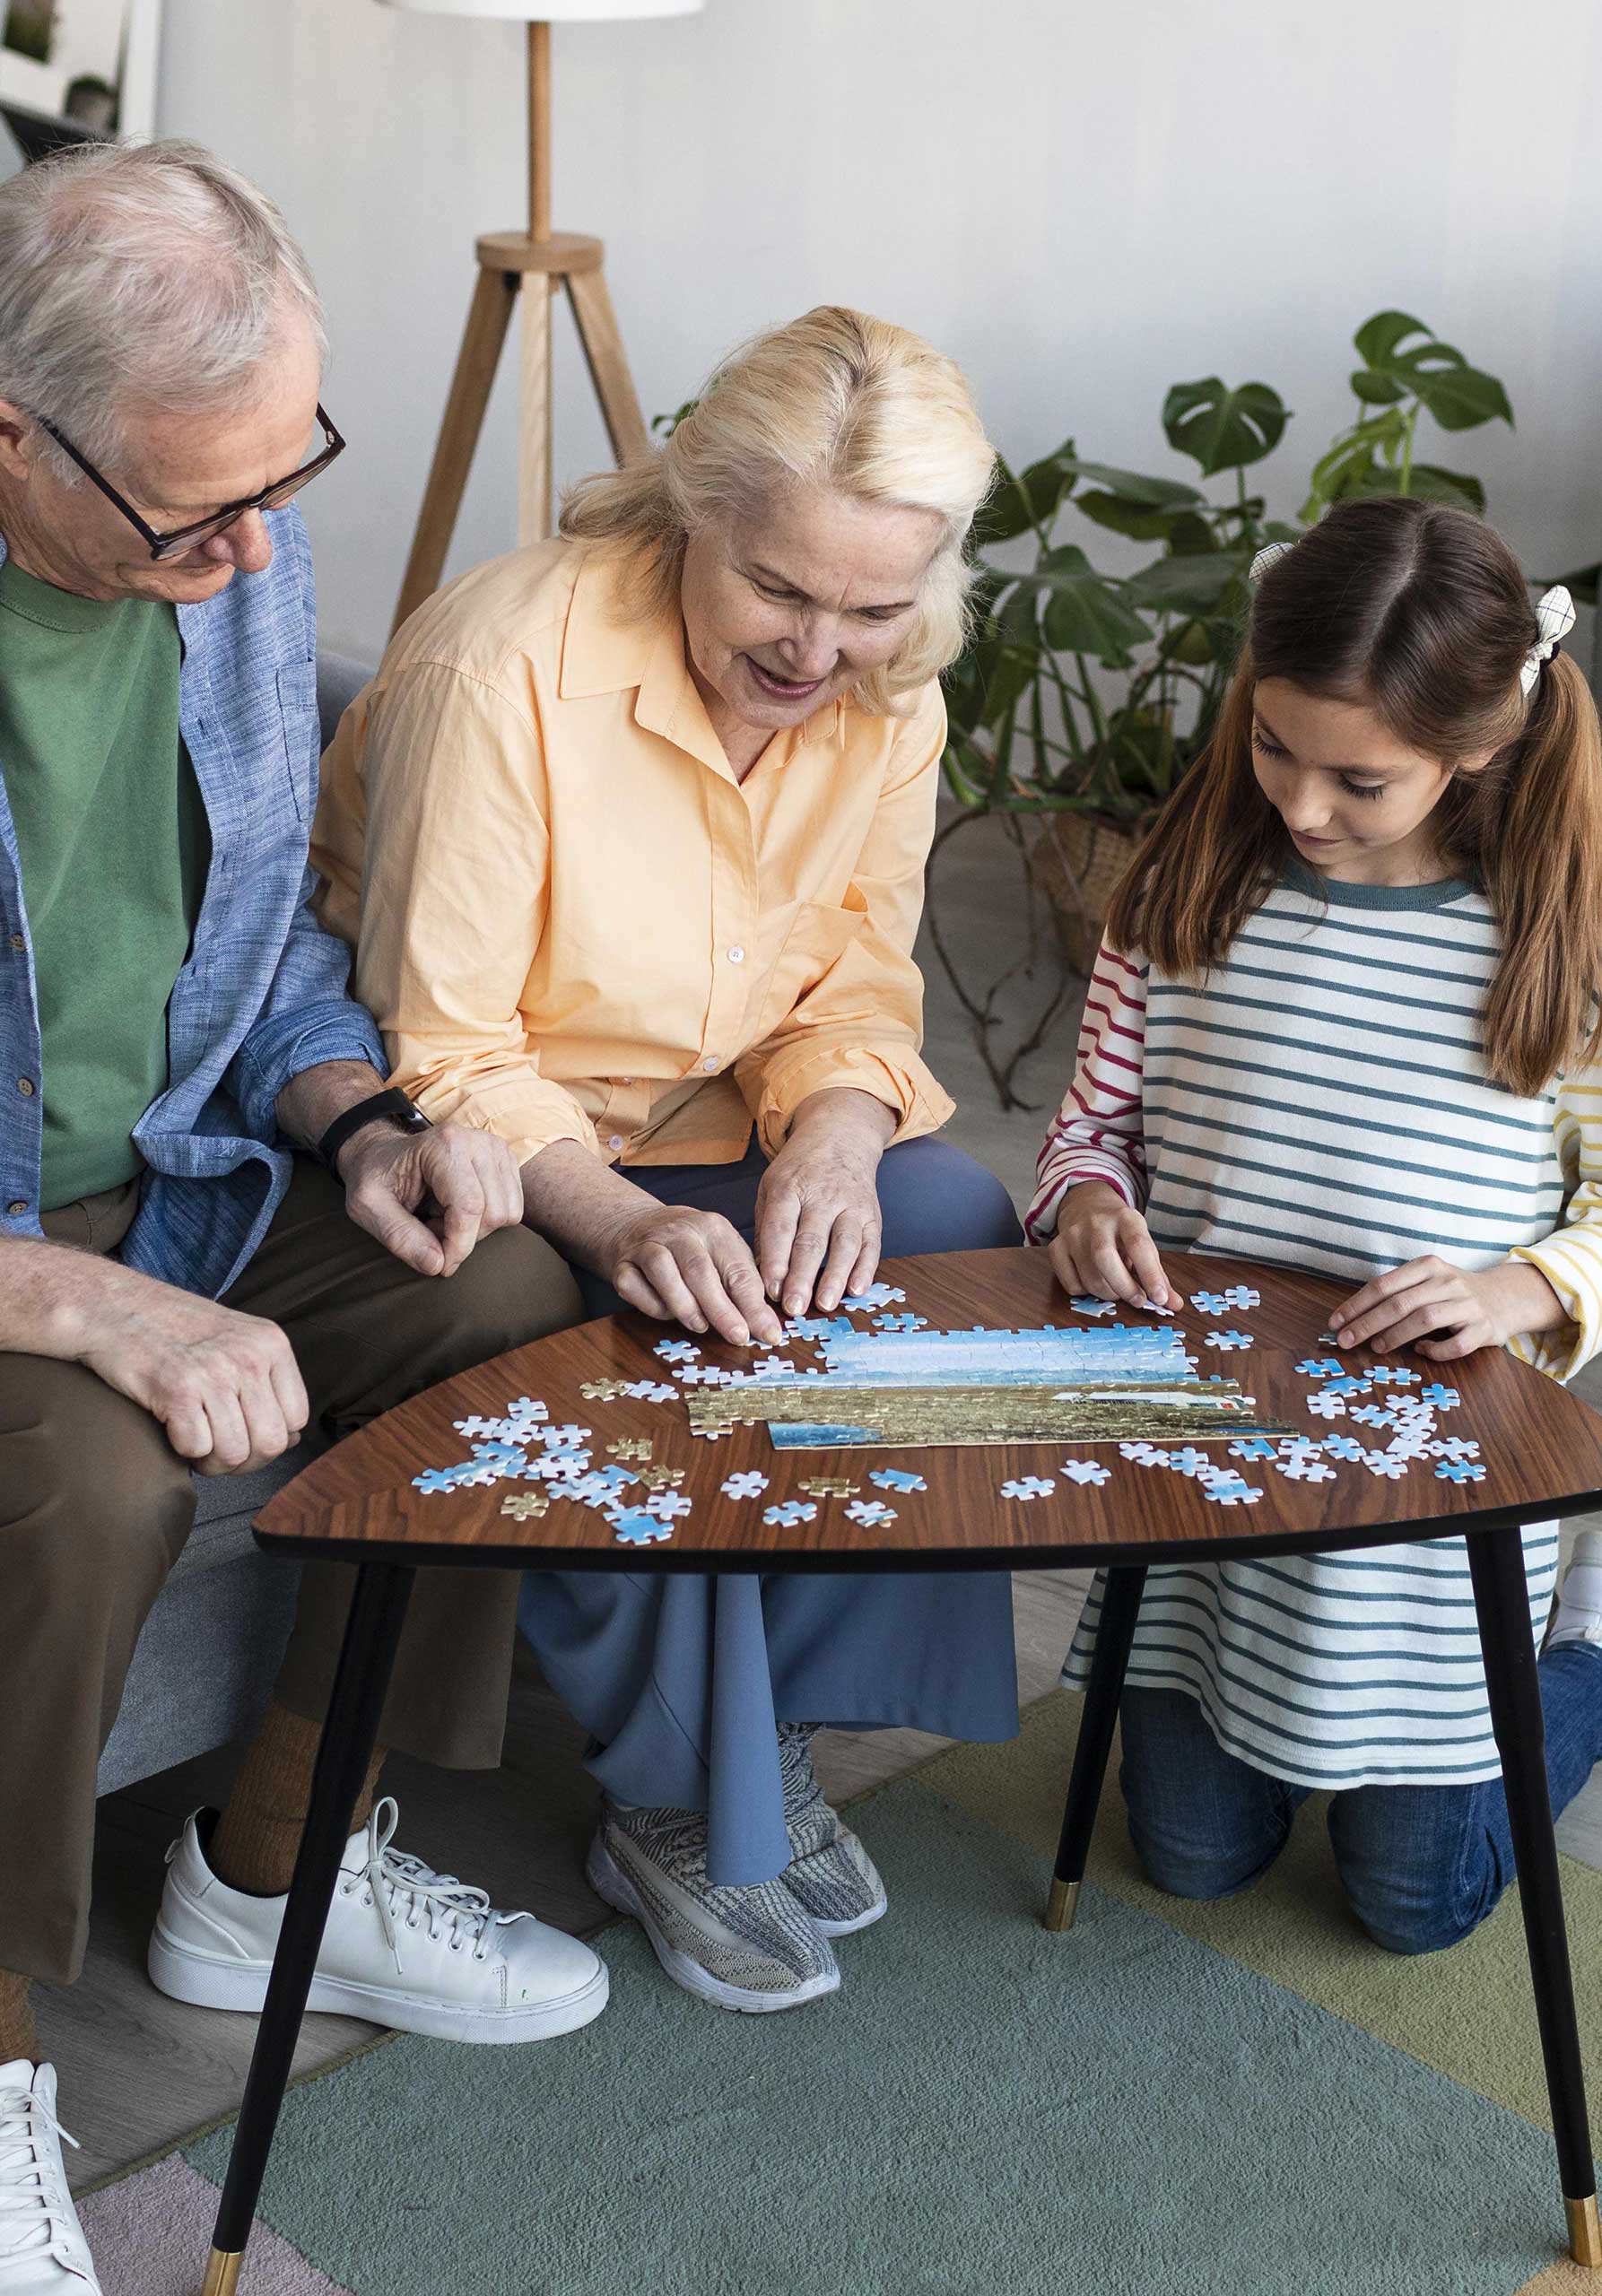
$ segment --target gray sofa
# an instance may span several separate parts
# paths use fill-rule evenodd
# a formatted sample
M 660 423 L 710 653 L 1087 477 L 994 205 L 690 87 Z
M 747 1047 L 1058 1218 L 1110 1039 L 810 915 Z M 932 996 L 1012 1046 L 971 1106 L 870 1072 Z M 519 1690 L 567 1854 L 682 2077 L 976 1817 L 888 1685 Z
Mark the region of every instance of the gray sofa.
M 314 1456 L 319 1445 L 309 1439 L 283 1459 L 249 1477 L 197 1478 L 199 1506 L 196 1527 L 139 1639 L 119 1715 L 99 1766 L 100 1791 L 109 1792 L 241 1735 L 253 1727 L 266 1704 L 290 1625 L 299 1573 L 293 1566 L 265 1558 L 250 1538 L 251 1521 L 268 1497 Z M 325 745 L 347 703 L 371 674 L 369 665 L 326 653 L 318 662 L 318 697 Z

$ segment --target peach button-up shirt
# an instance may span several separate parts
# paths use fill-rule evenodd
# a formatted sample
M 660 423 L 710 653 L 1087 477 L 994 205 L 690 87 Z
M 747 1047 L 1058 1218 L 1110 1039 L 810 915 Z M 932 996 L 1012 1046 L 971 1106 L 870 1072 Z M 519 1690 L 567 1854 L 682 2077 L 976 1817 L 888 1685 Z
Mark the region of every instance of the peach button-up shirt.
M 953 1106 L 920 1059 L 922 982 L 911 955 L 933 825 L 945 711 L 933 683 L 903 719 L 831 703 L 772 740 L 743 783 L 736 780 L 687 668 L 681 618 L 642 619 L 623 604 L 617 560 L 560 541 L 521 551 L 468 573 L 430 601 L 394 639 L 376 677 L 348 710 L 326 756 L 312 848 L 320 920 L 355 948 L 354 988 L 380 1027 L 397 1082 L 431 1117 L 485 1127 L 507 1140 L 522 1161 L 563 1139 L 621 1163 L 727 1162 L 744 1153 L 753 1118 L 765 1152 L 777 1152 L 800 1101 L 821 1088 L 860 1088 L 895 1111 L 898 1139 L 933 1132 Z

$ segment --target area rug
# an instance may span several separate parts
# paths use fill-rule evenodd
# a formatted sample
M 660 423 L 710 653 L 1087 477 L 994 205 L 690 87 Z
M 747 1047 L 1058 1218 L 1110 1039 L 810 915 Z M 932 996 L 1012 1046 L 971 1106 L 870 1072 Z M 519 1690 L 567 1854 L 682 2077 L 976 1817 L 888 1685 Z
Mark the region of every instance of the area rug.
M 1563 2224 L 1518 1909 L 1507 1902 L 1475 1938 L 1450 1953 L 1402 1962 L 1368 1945 L 1343 1908 L 1315 1803 L 1305 1805 L 1287 1855 L 1258 1891 L 1223 1906 L 1191 1907 L 1147 1890 L 1135 1870 L 1112 1786 L 1075 1930 L 1052 1937 L 1039 1924 L 1080 1702 L 1065 1692 L 1032 1709 L 1019 1744 L 954 1752 L 858 1803 L 857 1819 L 888 1882 L 891 1917 L 841 1945 L 843 1991 L 800 2013 L 756 2018 L 716 2013 L 668 1986 L 631 1924 L 602 1933 L 614 1994 L 604 2018 L 577 2035 L 527 2049 L 466 2049 L 403 2037 L 294 2090 L 287 2101 L 241 2291 L 249 2296 L 1576 2296 L 1597 2283 L 1561 2260 Z M 91 2197 L 83 2208 L 109 2296 L 195 2296 L 230 2138 L 223 2128 Z M 1564 1876 L 1581 2016 L 1594 2030 L 1602 1993 L 1602 1874 L 1566 1860 Z

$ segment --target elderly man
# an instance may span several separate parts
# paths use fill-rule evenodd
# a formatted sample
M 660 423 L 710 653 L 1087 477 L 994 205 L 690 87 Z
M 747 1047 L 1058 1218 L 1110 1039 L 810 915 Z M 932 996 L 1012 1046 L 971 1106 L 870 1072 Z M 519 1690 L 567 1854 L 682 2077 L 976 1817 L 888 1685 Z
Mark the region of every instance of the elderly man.
M 52 2068 L 39 2062 L 28 1981 L 74 1978 L 84 1952 L 97 1763 L 142 1622 L 190 1530 L 196 1473 L 233 1473 L 281 1455 L 313 1421 L 338 1433 L 457 1370 L 577 1318 L 581 1304 L 563 1262 L 526 1228 L 512 1154 L 485 1130 L 426 1123 L 386 1082 L 379 1035 L 346 991 L 347 953 L 304 906 L 318 759 L 312 591 L 306 535 L 289 498 L 337 456 L 341 441 L 318 403 L 324 341 L 315 287 L 278 214 L 250 185 L 196 148 L 171 145 L 65 153 L 0 187 L 0 2286 L 11 2296 L 98 2285 L 61 2174 Z M 372 1811 L 370 1778 L 311 2001 L 450 2039 L 511 2042 L 571 2029 L 605 2005 L 606 1972 L 588 1949 L 389 1849 L 393 1805 Z M 164 1988 L 210 2005 L 258 2008 L 289 1881 L 347 1590 L 338 1573 L 309 1571 L 276 1697 L 222 1816 L 191 1821 L 174 1858 L 151 1957 Z M 453 1765 L 492 1764 L 498 1757 L 516 1589 L 502 1574 L 425 1574 L 399 1663 L 383 1741 Z

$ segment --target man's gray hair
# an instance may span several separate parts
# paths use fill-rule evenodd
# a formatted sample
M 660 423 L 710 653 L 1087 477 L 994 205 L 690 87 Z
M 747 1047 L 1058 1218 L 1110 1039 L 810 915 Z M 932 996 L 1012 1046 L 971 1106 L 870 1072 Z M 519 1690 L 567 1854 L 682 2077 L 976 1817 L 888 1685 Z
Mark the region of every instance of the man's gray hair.
M 0 397 L 54 423 L 90 460 L 116 466 L 125 451 L 121 424 L 131 413 L 208 412 L 249 397 L 249 380 L 297 314 L 309 325 L 321 357 L 327 352 L 320 301 L 305 257 L 276 207 L 248 180 L 196 144 L 169 141 L 139 145 L 97 144 L 68 148 L 0 183 Z M 78 474 L 51 445 L 50 455 L 64 476 Z

